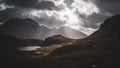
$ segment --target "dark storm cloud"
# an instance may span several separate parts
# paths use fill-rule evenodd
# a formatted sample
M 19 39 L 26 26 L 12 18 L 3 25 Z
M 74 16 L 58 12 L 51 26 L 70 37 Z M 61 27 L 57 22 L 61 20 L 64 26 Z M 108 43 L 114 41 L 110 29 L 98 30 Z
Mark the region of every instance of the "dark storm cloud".
M 104 20 L 111 16 L 112 16 L 112 15 L 108 13 L 104 13 L 103 11 L 103 13 L 102 12 L 98 13 L 92 13 L 92 14 L 88 16 L 76 13 L 80 16 L 79 17 L 83 23 L 82 26 L 86 27 L 87 28 L 91 28 L 95 29 L 99 28 L 100 24 L 104 22 Z
M 53 11 L 51 10 L 59 11 L 60 9 L 64 9 L 64 5 L 61 5 L 55 6 L 54 1 L 50 0 L 52 1 L 38 0 L 40 1 L 36 0 L 6 0 L 2 1 L 2 5 L 4 3 L 10 6 L 14 6 L 14 8 L 9 8 L 2 11 L 0 11 L 0 22 L 3 22 L 9 20 L 7 19 L 18 18 L 31 18 L 36 21 L 40 24 L 42 24 L 46 25 L 50 27 L 55 27 L 60 26 L 64 24 L 64 22 L 58 19 L 58 16 L 54 14 L 50 16 L 48 15 Z M 31 11 L 33 14 L 33 16 L 30 16 Z M 35 13 L 34 10 L 38 13 L 34 16 Z M 41 11 L 40 13 L 38 12 Z
M 0 22 L 3 22 L 9 19 L 19 17 L 19 18 L 23 18 L 27 17 L 25 18 L 29 17 L 29 15 L 27 16 L 21 15 L 24 14 L 25 11 L 29 14 L 30 11 L 28 10 L 52 10 L 56 8 L 55 4 L 51 1 L 44 1 L 40 0 L 42 1 L 34 0 L 0 0 Z M 12 5 L 12 9 L 11 7 Z
M 55 5 L 52 1 L 45 1 L 31 0 L 4 0 L 4 4 L 5 3 L 9 5 L 12 5 L 18 7 L 28 9 L 46 9 L 50 10 L 54 9 Z
M 14 8 L 10 9 L 12 8 L 7 9 L 2 11 L 0 11 L 0 22 L 3 22 L 9 19 L 14 18 L 19 18 L 17 17 L 21 18 L 22 16 L 22 11 L 20 9 Z
M 102 22 L 107 18 L 108 18 L 108 15 L 98 14 L 95 13 L 91 15 L 86 18 L 85 16 L 81 16 L 80 19 L 81 17 L 83 22 L 84 22 L 83 26 L 87 28 L 90 28 L 88 27 L 92 28 L 97 29 Z
M 94 13 L 86 18 L 82 17 L 84 22 L 85 22 L 84 26 L 87 27 L 98 28 L 99 24 L 98 26 L 99 22 L 100 24 L 104 22 L 104 20 L 113 15 L 120 14 L 120 0 L 94 0 L 93 3 L 97 6 L 100 11 L 100 12 L 96 14 L 97 13 Z M 87 20 L 89 21 L 86 21 Z
M 120 14 L 120 11 L 119 13 L 120 9 L 119 6 L 120 8 L 120 0 L 95 0 L 95 3 L 101 11 L 112 13 L 113 15 L 116 14 Z
M 95 1 L 107 2 L 120 2 L 120 0 L 97 0 Z

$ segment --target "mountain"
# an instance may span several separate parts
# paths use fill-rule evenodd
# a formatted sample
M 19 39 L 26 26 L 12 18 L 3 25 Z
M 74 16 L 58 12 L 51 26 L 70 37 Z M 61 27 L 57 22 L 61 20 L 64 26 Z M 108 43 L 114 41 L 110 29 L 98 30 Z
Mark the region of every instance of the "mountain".
M 120 15 L 116 15 L 114 16 L 109 18 L 105 20 L 106 21 L 102 24 L 101 25 L 98 31 L 97 31 L 90 36 L 91 37 L 100 37 L 104 36 L 108 37 L 106 36 L 113 37 L 120 37 L 120 29 L 119 31 L 120 27 Z
M 51 53 L 44 57 L 40 58 L 33 58 L 35 59 L 33 63 L 34 63 L 33 65 L 37 63 L 38 65 L 39 63 L 38 68 L 39 68 L 39 66 L 43 68 L 51 68 L 49 67 L 56 68 L 54 67 L 61 68 L 119 68 L 120 66 L 120 62 L 119 64 L 120 58 L 120 35 L 119 37 L 120 29 L 119 31 L 120 25 L 120 15 L 116 15 L 116 16 L 111 17 L 105 20 L 105 22 L 101 25 L 99 30 L 94 33 L 90 36 L 86 38 L 77 40 L 78 41 L 73 42 L 73 44 L 69 46 L 65 46 L 58 48 L 54 49 Z
M 25 40 L 20 39 L 13 36 L 1 33 L 0 34 L 0 39 L 1 49 L 0 54 L 2 54 L 0 57 L 1 61 L 3 66 L 8 66 L 4 68 L 12 67 L 13 68 L 120 68 L 120 30 L 119 31 L 120 25 L 120 15 L 116 15 L 105 20 L 105 22 L 100 26 L 99 30 L 94 33 L 88 37 L 83 39 L 79 39 L 75 40 L 67 38 L 61 35 L 57 35 L 51 36 L 45 39 L 45 41 L 39 40 L 36 41 L 41 41 L 45 43 L 50 43 L 51 46 L 43 46 L 42 48 L 38 49 L 37 50 L 30 53 L 16 54 L 16 51 L 13 49 L 17 49 L 15 48 L 22 45 L 31 45 L 27 43 L 22 44 Z M 26 56 L 22 58 L 22 61 L 17 59 L 20 59 L 23 55 Z M 33 42 L 37 44 L 39 42 L 35 42 L 35 40 L 30 40 Z M 63 32 L 63 27 L 62 29 L 61 27 L 60 34 L 62 30 Z M 7 60 L 11 58 L 13 58 L 9 61 Z M 41 27 L 45 29 L 47 27 Z M 9 66 L 9 65 L 13 64 L 13 66 Z M 55 29 L 56 32 L 59 30 Z M 7 62 L 7 64 L 5 63 L 3 62 Z M 11 54 L 14 53 L 15 55 Z M 46 32 L 48 31 L 44 31 Z M 45 33 L 47 34 L 49 33 Z M 14 64 L 13 62 L 14 60 Z M 17 57 L 19 58 L 16 58 Z M 15 66 L 16 65 L 18 66 Z
M 50 37 L 48 36 L 61 35 L 68 38 L 75 39 L 81 39 L 87 37 L 87 35 L 79 31 L 74 29 L 67 26 L 63 26 L 58 29 L 55 28 L 51 29 L 49 30 L 51 31 L 49 31 L 47 36 Z
M 55 36 L 51 36 L 47 38 L 46 38 L 42 45 L 46 46 L 45 45 L 47 46 L 50 45 L 59 44 L 72 42 L 71 43 L 75 40 L 68 38 L 67 38 L 61 35 L 53 35 Z
M 69 38 L 76 39 L 81 39 L 87 37 L 87 35 L 79 31 L 66 26 L 62 26 L 64 27 L 60 27 L 58 31 L 59 31 L 58 34 L 62 35 Z
M 86 36 L 88 36 L 83 33 L 79 31 L 65 26 L 58 29 L 54 28 L 53 29 L 49 29 L 49 28 L 45 26 L 41 26 L 36 22 L 29 18 L 25 19 L 15 18 L 13 19 L 11 19 L 6 22 L 0 26 L 0 32 L 7 34 L 11 34 L 10 35 L 26 39 L 44 39 L 50 36 L 59 35 L 60 35 L 70 38 L 76 39 L 85 38 Z
M 117 16 L 114 16 L 110 18 L 109 18 L 105 21 L 106 22 L 102 24 L 100 28 L 100 31 L 104 32 L 106 34 L 115 35 L 113 34 L 120 35 L 120 29 L 119 31 L 120 27 L 120 15 L 115 15 Z
M 13 36 L 19 37 L 22 38 L 26 38 L 24 39 L 28 38 L 26 39 L 33 38 L 38 38 L 39 35 L 38 35 L 40 27 L 37 22 L 33 21 L 33 20 L 28 18 L 26 19 L 15 18 L 10 20 L 9 20 L 2 25 L 0 27 L 0 32 L 12 35 Z

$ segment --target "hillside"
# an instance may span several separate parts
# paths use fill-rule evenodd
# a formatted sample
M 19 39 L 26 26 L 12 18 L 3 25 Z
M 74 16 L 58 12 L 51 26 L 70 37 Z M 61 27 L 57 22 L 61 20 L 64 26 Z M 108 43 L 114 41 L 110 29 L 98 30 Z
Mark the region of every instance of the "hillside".
M 51 67 L 52 68 L 116 68 L 120 67 L 120 62 L 119 64 L 120 58 L 119 59 L 120 55 L 120 44 L 119 39 L 120 41 L 119 32 L 119 28 L 120 24 L 118 23 L 120 23 L 119 19 L 120 21 L 120 16 L 118 15 L 107 19 L 101 26 L 99 30 L 94 33 L 90 36 L 84 39 L 78 40 L 70 46 L 66 46 L 58 48 L 53 51 L 48 55 L 46 57 L 40 58 L 37 57 L 34 63 L 38 68 L 40 67 L 45 68 Z M 114 34 L 115 33 L 117 34 Z
M 20 63 L 21 61 L 22 63 L 22 59 L 23 57 L 25 61 L 25 55 L 22 54 L 18 49 L 19 47 L 30 46 L 34 46 L 35 44 L 30 41 L 15 37 L 7 34 L 1 33 L 0 34 L 0 55 L 1 53 L 0 60 L 1 60 L 0 63 L 1 61 L 2 65 L 0 65 L 0 67 L 2 67 L 6 68 L 12 66 L 13 66 Z
M 57 35 L 46 38 L 42 43 L 46 43 L 45 44 L 43 44 L 48 46 L 42 46 L 42 48 L 40 48 L 34 51 L 29 52 L 19 53 L 20 54 L 19 57 L 23 59 L 19 60 L 16 60 L 13 64 L 15 63 L 18 66 L 10 66 L 8 67 L 17 68 L 15 67 L 20 68 L 119 68 L 120 66 L 120 41 L 119 43 L 120 38 L 119 34 L 120 32 L 119 27 L 120 29 L 120 15 L 116 15 L 116 16 L 111 17 L 105 20 L 105 22 L 101 25 L 100 29 L 88 37 L 83 39 L 79 39 L 75 40 L 64 37 L 60 35 Z M 12 56 L 15 57 L 17 56 Z M 7 65 L 9 65 L 8 63 Z
M 26 39 L 29 39 L 40 38 L 39 35 L 39 31 L 40 27 L 37 22 L 33 21 L 34 20 L 27 18 L 29 19 L 25 19 L 15 18 L 13 19 L 11 19 L 6 22 L 2 25 L 0 27 L 0 32 L 14 36 Z

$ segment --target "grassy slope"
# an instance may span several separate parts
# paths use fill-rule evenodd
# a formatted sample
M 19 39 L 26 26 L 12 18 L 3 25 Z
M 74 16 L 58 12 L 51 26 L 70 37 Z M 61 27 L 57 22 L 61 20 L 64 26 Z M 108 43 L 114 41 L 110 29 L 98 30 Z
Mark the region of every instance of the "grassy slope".
M 44 56 L 32 54 L 25 54 L 27 53 L 22 54 L 20 53 L 16 56 L 16 52 L 10 51 L 9 50 L 9 54 L 5 57 L 13 55 L 10 53 L 15 53 L 11 59 L 10 62 L 17 65 L 17 67 L 22 68 L 93 68 L 93 64 L 94 66 L 95 64 L 96 68 L 117 68 L 119 67 L 120 55 L 120 46 L 119 37 L 109 37 L 105 36 L 107 37 L 91 38 L 89 37 L 84 39 L 78 40 L 76 42 L 74 41 L 72 45 L 64 44 L 56 44 L 49 46 L 45 46 L 41 49 L 36 50 L 39 51 L 45 52 L 43 53 L 48 55 L 42 55 Z M 16 45 L 28 45 L 32 44 L 30 42 L 29 44 L 24 41 L 20 39 L 16 38 L 10 36 L 10 38 L 6 37 L 6 38 L 4 41 L 8 38 L 7 42 L 8 41 L 10 41 L 10 43 L 0 42 L 2 43 L 6 43 L 4 45 L 8 46 L 9 45 L 15 46 Z M 92 48 L 88 46 L 89 44 L 89 40 L 92 40 L 93 47 Z M 2 35 L 1 40 L 2 41 L 3 41 L 4 37 Z M 11 66 L 14 68 L 16 67 Z M 7 60 L 6 62 L 8 62 Z M 7 65 L 9 65 L 8 63 Z M 16 58 L 17 57 L 19 58 Z M 2 38 L 3 37 L 3 39 Z
M 40 67 L 45 68 L 51 67 L 58 68 L 67 68 L 65 67 L 74 68 L 80 68 L 78 67 L 85 68 L 93 68 L 93 65 L 96 65 L 97 68 L 118 68 L 120 59 L 119 60 L 120 54 L 120 45 L 119 41 L 120 39 L 118 38 L 112 38 L 112 39 L 108 37 L 104 38 L 102 38 L 92 39 L 94 47 L 93 48 L 89 48 L 88 45 L 88 40 L 90 40 L 89 38 L 77 41 L 78 44 L 76 45 L 70 46 L 66 46 L 55 50 L 50 54 L 47 56 L 40 59 L 37 59 L 35 62 L 36 68 L 37 68 L 38 65 L 38 68 Z

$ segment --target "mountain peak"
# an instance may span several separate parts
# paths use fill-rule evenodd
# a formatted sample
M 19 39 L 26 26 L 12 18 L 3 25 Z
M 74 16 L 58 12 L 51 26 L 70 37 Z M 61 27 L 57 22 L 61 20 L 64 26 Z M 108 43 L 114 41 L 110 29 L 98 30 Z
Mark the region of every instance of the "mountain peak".
M 15 25 L 13 24 L 18 25 L 16 24 L 20 25 L 27 24 L 33 24 L 31 25 L 36 24 L 38 25 L 39 24 L 35 21 L 29 18 L 24 19 L 18 18 L 14 18 L 12 19 L 11 19 L 4 23 L 3 25 Z
M 116 15 L 114 16 L 109 18 L 105 20 L 105 22 L 101 25 L 100 30 L 104 32 L 105 33 L 111 33 L 109 34 L 113 33 L 111 34 L 116 33 L 120 33 L 120 29 L 119 31 L 120 27 L 120 15 Z
M 37 33 L 38 35 L 39 29 L 40 27 L 38 23 L 33 20 L 29 18 L 25 19 L 15 18 L 13 19 L 11 19 L 6 22 L 2 25 L 0 27 L 0 32 L 14 36 L 22 38 L 28 38 L 26 39 L 33 38 L 37 38 L 38 37 Z
M 105 20 L 105 21 L 100 27 L 100 29 L 91 35 L 92 37 L 95 36 L 107 36 L 105 37 L 109 36 L 114 37 L 119 37 L 120 35 L 120 29 L 119 31 L 120 27 L 120 15 L 116 15 L 114 16 L 113 16 Z
M 80 31 L 67 26 L 63 26 L 59 28 L 60 35 L 64 35 L 63 36 L 74 39 L 79 39 L 87 37 L 87 35 Z M 62 33 L 63 34 L 61 34 L 61 33 Z

